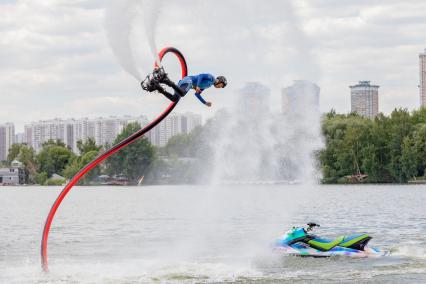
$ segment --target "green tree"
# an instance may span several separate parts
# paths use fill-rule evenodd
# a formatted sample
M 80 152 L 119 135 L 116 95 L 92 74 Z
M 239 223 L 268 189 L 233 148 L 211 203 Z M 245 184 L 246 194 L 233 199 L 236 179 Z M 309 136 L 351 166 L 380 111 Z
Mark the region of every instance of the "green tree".
M 392 182 L 393 179 L 389 171 L 387 166 L 389 162 L 390 158 L 389 148 L 388 144 L 390 139 L 389 124 L 389 118 L 383 115 L 384 114 L 379 114 L 375 119 L 373 124 L 371 127 L 371 143 L 366 151 L 364 166 L 365 171 L 368 175 L 368 181 L 373 182 Z
M 159 152 L 162 157 L 155 160 L 149 169 L 148 174 L 143 182 L 148 183 L 163 183 L 186 184 L 191 183 L 204 182 L 211 171 L 212 163 L 206 162 L 206 157 L 212 157 L 212 138 L 208 135 L 212 132 L 217 133 L 214 129 L 217 125 L 217 120 L 209 119 L 204 126 L 195 127 L 190 133 L 176 135 L 169 139 L 168 143 L 163 147 L 159 148 Z M 202 172 L 199 168 L 203 168 Z
M 9 163 L 16 159 L 18 156 L 22 147 L 25 146 L 22 144 L 12 144 L 12 145 L 9 149 L 8 153 L 7 160 Z
M 58 139 L 54 140 L 55 139 L 49 139 L 49 140 L 43 143 L 42 144 L 42 148 L 45 147 L 51 146 L 55 146 L 64 147 L 64 148 L 68 146 L 65 145 L 65 143 Z
M 190 140 L 189 135 L 185 134 L 179 134 L 170 138 L 165 146 L 160 150 L 164 155 L 169 156 L 173 155 L 181 157 L 188 157 L 189 155 L 189 149 L 188 144 L 189 146 Z
M 54 143 L 48 142 L 43 144 L 43 146 L 41 150 L 37 156 L 37 161 L 39 165 L 39 172 L 47 172 L 49 179 L 54 173 L 62 175 L 65 168 L 72 160 L 74 156 L 70 149 L 66 148 L 63 144 L 52 141 Z
M 19 148 L 19 152 L 16 157 L 15 156 L 13 160 L 17 160 L 23 164 L 26 178 L 25 183 L 32 183 L 36 182 L 36 176 L 38 168 L 38 166 L 34 149 L 25 145 L 21 145 Z
M 137 182 L 140 177 L 146 174 L 149 167 L 156 157 L 156 150 L 146 138 L 141 138 L 113 155 L 107 159 L 107 172 L 112 175 L 124 175 L 132 182 Z M 140 129 L 140 125 L 137 123 L 129 123 L 117 137 L 114 142 L 114 144 L 118 143 Z
M 88 139 L 84 141 L 80 140 L 77 141 L 77 147 L 79 151 L 80 155 L 84 155 L 86 153 L 93 151 L 99 151 L 102 147 L 103 146 L 98 146 L 96 145 L 96 141 L 92 138 L 88 138 Z
M 420 124 L 425 124 L 426 122 L 426 108 L 421 108 L 421 109 L 413 111 L 411 118 L 412 123 L 413 125 Z
M 344 176 L 358 174 L 364 172 L 367 150 L 371 139 L 370 130 L 372 122 L 368 119 L 353 114 L 347 115 L 338 115 L 333 112 L 325 115 L 325 119 L 322 126 L 322 131 L 326 141 L 326 147 L 319 155 L 321 162 L 325 182 L 336 182 Z
M 40 172 L 42 173 L 37 173 L 35 177 L 35 182 L 40 185 L 45 185 L 48 179 L 48 174 L 45 172 Z
M 63 171 L 63 175 L 68 179 L 70 179 L 75 175 L 85 166 L 93 160 L 94 160 L 99 153 L 99 150 L 92 150 L 80 156 L 74 158 Z M 100 175 L 100 166 L 97 166 L 85 175 L 84 178 L 79 181 L 79 184 L 87 184 L 94 180 L 96 177 Z
M 77 147 L 81 156 L 74 156 L 72 160 L 67 165 L 63 172 L 64 177 L 70 179 L 82 169 L 86 165 L 96 158 L 100 151 L 101 146 L 97 146 L 95 141 L 92 137 L 84 141 L 81 140 L 77 141 Z M 84 176 L 79 182 L 79 184 L 87 184 L 94 180 L 98 176 L 100 175 L 100 166 L 97 166 Z
M 333 112 L 325 115 L 322 128 L 326 143 L 326 148 L 319 154 L 325 182 L 338 182 L 344 175 L 359 172 L 367 174 L 369 182 L 405 182 L 416 177 L 425 175 L 426 153 L 426 109 L 421 109 L 410 114 L 406 109 L 395 109 L 390 116 L 380 114 L 373 120 L 358 117 L 356 114 L 340 115 Z
M 417 125 L 416 124 L 415 130 L 413 134 L 413 139 L 412 137 L 413 142 L 414 152 L 416 156 L 417 166 L 417 176 L 426 178 L 426 123 L 422 123 Z
M 405 109 L 395 109 L 391 114 L 388 125 L 387 130 L 390 134 L 388 136 L 388 145 L 387 150 L 389 154 L 390 158 L 388 163 L 387 168 L 394 181 L 399 182 L 406 182 L 407 178 L 404 174 L 402 168 L 402 163 L 401 159 L 404 141 L 405 137 L 409 136 L 412 128 L 411 120 L 409 112 Z
M 402 153 L 400 158 L 401 164 L 401 180 L 406 181 L 416 177 L 417 174 L 418 162 L 417 154 L 413 139 L 406 137 L 404 140 L 402 149 Z

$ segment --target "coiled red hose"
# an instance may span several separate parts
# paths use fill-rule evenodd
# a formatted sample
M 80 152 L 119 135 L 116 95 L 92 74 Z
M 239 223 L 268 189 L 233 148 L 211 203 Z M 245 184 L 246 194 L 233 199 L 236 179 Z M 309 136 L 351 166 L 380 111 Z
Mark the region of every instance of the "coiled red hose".
M 53 219 L 57 210 L 65 197 L 77 182 L 86 174 L 103 161 L 118 151 L 134 142 L 153 128 L 158 124 L 174 109 L 178 102 L 178 101 L 171 103 L 159 116 L 150 123 L 144 127 L 111 148 L 97 156 L 96 158 L 80 170 L 69 182 L 61 192 L 54 202 L 46 219 L 43 231 L 41 246 L 41 261 L 43 270 L 47 272 L 48 270 L 47 246 L 48 242 L 48 237 Z M 160 51 L 159 56 L 160 62 L 167 53 L 173 53 L 179 59 L 182 71 L 182 78 L 186 76 L 188 71 L 186 61 L 181 52 L 175 48 L 171 47 L 167 47 Z

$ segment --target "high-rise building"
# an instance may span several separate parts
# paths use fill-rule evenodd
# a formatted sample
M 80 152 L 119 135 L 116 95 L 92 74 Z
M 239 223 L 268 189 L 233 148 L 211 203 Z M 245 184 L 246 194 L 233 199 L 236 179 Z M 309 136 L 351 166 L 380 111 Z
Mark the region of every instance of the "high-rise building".
M 7 160 L 8 153 L 9 149 L 12 145 L 14 142 L 15 135 L 15 131 L 14 124 L 10 123 L 6 123 L 4 124 L 0 124 L 0 161 Z
M 194 128 L 202 124 L 202 119 L 201 115 L 188 112 L 184 114 L 171 114 L 162 121 L 158 126 L 153 129 L 148 133 L 148 137 L 150 141 L 153 145 L 160 146 L 166 145 L 170 138 L 178 134 L 187 134 L 191 132 Z
M 26 143 L 24 137 L 24 133 L 16 133 L 15 135 L 15 139 L 14 143 L 19 144 L 21 144 Z
M 270 110 L 270 104 L 271 90 L 267 86 L 257 82 L 250 82 L 245 84 L 245 86 L 238 91 L 239 111 L 244 112 L 247 118 L 256 119 L 260 115 L 264 113 L 268 113 Z
M 54 119 L 52 120 L 42 121 L 36 122 L 32 122 L 24 126 L 24 139 L 28 145 L 32 147 L 38 152 L 41 148 L 43 143 L 47 142 L 49 140 L 60 140 L 65 144 L 71 147 L 74 139 L 73 129 L 72 127 L 74 120 L 68 120 Z
M 193 129 L 202 124 L 202 116 L 199 114 L 195 114 L 191 112 L 187 112 L 183 114 L 181 120 L 181 129 L 182 133 L 187 134 L 189 134 Z
M 319 100 L 320 88 L 315 84 L 309 81 L 303 80 L 295 80 L 292 86 L 287 87 L 282 89 L 282 93 L 281 108 L 283 113 L 298 113 L 306 111 L 307 109 L 311 110 L 315 110 L 319 111 Z
M 43 143 L 49 140 L 60 140 L 69 147 L 78 154 L 77 141 L 81 140 L 85 141 L 90 138 L 94 139 L 97 145 L 113 144 L 118 134 L 122 131 L 124 127 L 130 123 L 135 122 L 139 123 L 142 127 L 148 124 L 148 120 L 146 116 L 130 117 L 132 116 L 126 116 L 122 117 L 109 117 L 105 118 L 101 117 L 91 119 L 87 118 L 62 120 L 58 119 L 27 123 L 25 129 L 22 140 L 37 151 L 40 151 Z M 202 123 L 201 115 L 189 113 L 183 114 L 172 114 L 167 117 L 155 128 L 150 131 L 146 136 L 152 144 L 159 146 L 164 146 L 173 135 L 180 134 L 187 134 Z
M 419 87 L 420 91 L 420 103 L 421 107 L 426 107 L 426 50 L 425 48 L 424 52 L 419 54 L 420 83 Z
M 379 107 L 378 104 L 378 92 L 379 86 L 375 85 L 370 85 L 370 81 L 359 81 L 358 85 L 350 86 L 351 92 L 351 112 L 359 113 L 358 114 L 372 119 L 377 116 Z
M 126 116 L 122 117 L 114 117 L 102 118 L 102 117 L 91 119 L 88 118 L 63 120 L 59 119 L 45 121 L 33 122 L 25 125 L 24 141 L 38 152 L 41 148 L 43 143 L 51 139 L 54 140 L 60 140 L 75 152 L 78 153 L 77 142 L 80 140 L 85 141 L 89 138 L 93 138 L 97 145 L 113 144 L 114 140 L 127 124 L 131 122 L 138 122 L 143 126 L 148 123 L 147 117 L 143 116 L 135 117 Z

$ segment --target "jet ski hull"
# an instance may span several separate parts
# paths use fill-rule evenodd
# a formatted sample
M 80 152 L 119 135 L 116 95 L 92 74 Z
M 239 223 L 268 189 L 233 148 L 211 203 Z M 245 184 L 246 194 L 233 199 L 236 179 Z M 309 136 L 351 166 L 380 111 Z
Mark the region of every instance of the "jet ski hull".
M 316 258 L 327 257 L 341 256 L 357 258 L 369 258 L 367 257 L 374 258 L 381 257 L 387 255 L 387 252 L 384 252 L 372 247 L 365 247 L 364 250 L 358 250 L 349 248 L 339 247 L 335 247 L 327 251 L 321 251 L 313 248 L 307 247 L 306 248 L 289 246 L 283 245 L 273 247 L 275 251 L 287 255 L 305 257 L 312 257 Z

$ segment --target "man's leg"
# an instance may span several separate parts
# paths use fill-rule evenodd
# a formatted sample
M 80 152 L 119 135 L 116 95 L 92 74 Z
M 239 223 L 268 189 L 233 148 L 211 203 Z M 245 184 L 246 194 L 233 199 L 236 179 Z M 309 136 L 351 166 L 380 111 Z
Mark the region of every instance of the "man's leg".
M 184 78 L 178 82 L 177 86 L 178 86 L 181 92 L 180 95 L 181 97 L 185 96 L 192 87 L 192 80 L 188 77 L 186 77 Z
M 152 74 L 153 74 L 153 80 L 154 78 L 155 82 L 162 83 L 174 89 L 176 96 L 176 93 L 182 96 L 183 92 L 174 82 L 169 79 L 163 67 L 158 67 L 160 68 L 155 68 Z M 164 94 L 164 92 L 162 91 L 160 92 Z
M 170 87 L 175 91 L 175 95 L 184 96 L 186 93 L 181 87 L 177 85 L 166 76 L 162 81 L 162 83 L 163 83 Z
M 157 87 L 156 85 L 156 90 L 162 94 L 170 100 L 174 102 L 175 102 L 179 101 L 180 97 L 179 93 L 172 94 L 168 92 L 162 87 L 159 84 Z
M 178 86 L 182 92 L 183 93 L 179 95 L 182 97 L 184 97 L 188 92 L 191 88 L 192 87 L 192 83 L 188 83 L 181 80 L 178 85 Z

